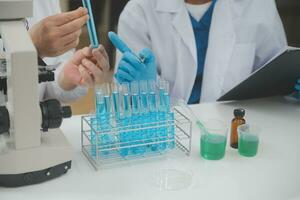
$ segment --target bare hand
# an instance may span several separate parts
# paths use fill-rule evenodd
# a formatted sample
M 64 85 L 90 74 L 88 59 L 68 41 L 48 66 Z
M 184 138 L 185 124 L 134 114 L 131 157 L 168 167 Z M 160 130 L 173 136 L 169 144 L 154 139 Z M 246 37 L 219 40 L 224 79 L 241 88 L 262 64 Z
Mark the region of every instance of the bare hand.
M 50 16 L 42 20 L 29 29 L 29 33 L 36 48 L 40 57 L 53 57 L 61 55 L 77 46 L 79 42 L 79 38 L 81 34 L 81 28 L 84 26 L 88 19 L 88 13 L 87 9 L 81 7 L 76 10 L 70 12 L 62 13 L 56 15 Z
M 96 49 L 92 49 L 91 47 L 87 47 L 77 51 L 74 55 L 72 59 L 65 65 L 63 70 L 59 77 L 59 83 L 62 88 L 66 90 L 70 90 L 74 88 L 79 85 L 83 85 L 91 87 L 108 79 L 109 75 L 110 66 L 109 62 L 109 58 L 103 46 L 101 45 Z

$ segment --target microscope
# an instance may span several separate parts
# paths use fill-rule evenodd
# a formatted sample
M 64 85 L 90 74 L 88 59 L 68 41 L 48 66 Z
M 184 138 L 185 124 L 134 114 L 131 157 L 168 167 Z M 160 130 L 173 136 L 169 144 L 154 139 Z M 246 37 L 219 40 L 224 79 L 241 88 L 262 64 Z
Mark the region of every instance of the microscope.
M 38 56 L 35 48 L 29 36 L 24 22 L 24 18 L 33 16 L 33 0 L 0 0 L 0 36 L 3 43 L 5 58 L 0 59 L 3 66 L 5 62 L 6 73 L 0 79 L 8 85 L 1 86 L 7 90 L 7 95 L 5 104 L 0 107 L 0 132 L 1 140 L 0 145 L 5 143 L 5 148 L 0 149 L 0 187 L 16 187 L 35 184 L 50 180 L 66 173 L 71 167 L 71 162 L 72 150 L 67 140 L 59 128 L 64 118 L 71 117 L 71 109 L 67 106 L 61 106 L 59 101 L 52 99 L 43 102 L 39 102 L 38 93 L 38 82 L 53 80 L 55 76 L 48 71 L 41 72 L 38 66 Z

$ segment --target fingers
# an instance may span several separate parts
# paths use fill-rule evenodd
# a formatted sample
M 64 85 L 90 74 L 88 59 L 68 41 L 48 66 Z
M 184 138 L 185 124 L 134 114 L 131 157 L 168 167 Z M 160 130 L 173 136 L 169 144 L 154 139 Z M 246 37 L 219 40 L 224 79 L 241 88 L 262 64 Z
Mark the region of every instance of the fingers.
M 123 54 L 123 60 L 130 64 L 131 65 L 137 70 L 140 71 L 145 69 L 145 65 L 142 63 L 140 61 L 134 54 L 127 52 Z
M 120 82 L 132 82 L 134 79 L 130 74 L 120 69 L 121 70 L 118 70 L 115 76 L 116 76 L 117 80 L 120 80 Z
M 108 55 L 107 55 L 105 50 L 103 46 L 101 46 L 97 49 L 93 49 L 92 53 L 93 55 L 93 57 L 96 61 L 98 65 L 104 72 L 108 72 L 110 68 Z
M 69 34 L 65 36 L 61 39 L 61 44 L 62 42 L 64 46 L 68 46 L 66 45 L 76 42 L 79 38 L 82 32 L 82 30 L 80 29 L 75 32 Z
M 109 38 L 112 43 L 119 51 L 123 53 L 127 52 L 131 52 L 130 48 L 119 38 L 117 34 L 113 32 L 109 32 L 108 35 Z
M 105 58 L 105 59 L 109 60 L 109 57 L 103 45 L 100 45 L 99 48 L 100 52 L 102 53 Z M 300 80 L 300 79 L 299 78 L 299 80 Z
M 129 74 L 134 78 L 135 78 L 139 75 L 139 71 L 138 71 L 132 66 L 130 64 L 123 60 L 121 60 L 119 64 L 119 68 L 117 68 Z
M 60 26 L 72 21 L 83 17 L 87 17 L 88 15 L 88 10 L 86 8 L 80 7 L 79 8 L 73 11 L 58 14 L 51 17 L 56 24 L 54 25 Z
M 90 86 L 94 85 L 94 81 L 92 77 L 85 67 L 83 65 L 79 65 L 79 68 L 78 69 L 81 75 L 82 79 L 81 84 L 85 85 Z
M 82 62 L 82 66 L 84 66 L 88 71 L 90 75 L 91 76 L 92 76 L 95 82 L 99 82 L 103 79 L 103 75 L 104 73 L 101 68 L 97 67 L 97 65 L 96 65 L 91 61 L 87 59 L 84 59 Z
M 65 45 L 64 46 L 59 52 L 59 55 L 61 55 L 68 51 L 72 49 L 74 49 L 78 46 L 79 42 L 79 37 L 77 40 Z
M 82 49 L 77 51 L 76 53 L 75 51 L 75 53 L 72 60 L 73 63 L 78 66 L 81 65 L 83 59 L 85 58 L 92 57 L 92 48 L 90 47 L 86 47 Z
M 88 15 L 85 15 L 81 17 L 73 20 L 74 21 L 71 21 L 58 27 L 59 31 L 59 32 L 61 35 L 62 36 L 70 34 L 79 30 L 85 25 L 88 20 Z
M 155 57 L 153 53 L 149 48 L 147 48 L 143 49 L 139 54 L 139 57 L 144 58 L 146 63 L 153 62 L 155 61 Z

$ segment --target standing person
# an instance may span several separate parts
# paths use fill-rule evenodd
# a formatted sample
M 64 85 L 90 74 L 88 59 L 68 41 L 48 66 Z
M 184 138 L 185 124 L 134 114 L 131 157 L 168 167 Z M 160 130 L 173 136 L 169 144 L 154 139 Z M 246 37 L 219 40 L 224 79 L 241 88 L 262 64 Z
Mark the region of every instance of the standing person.
M 93 49 L 90 47 L 83 48 L 75 52 L 75 49 L 78 45 L 82 27 L 85 25 L 88 19 L 88 11 L 81 7 L 74 11 L 63 13 L 61 13 L 60 4 L 60 0 L 34 0 L 34 17 L 27 19 L 28 23 L 29 33 L 36 48 L 39 55 L 47 65 L 55 65 L 58 67 L 55 71 L 55 82 L 43 83 L 39 85 L 40 100 L 51 98 L 55 98 L 63 102 L 69 102 L 77 99 L 87 94 L 87 87 L 100 82 L 107 78 L 110 67 L 107 53 L 101 44 L 98 49 Z
M 242 81 L 252 72 L 262 66 L 277 54 L 284 51 L 287 47 L 286 36 L 274 0 L 196 0 L 131 0 L 125 8 L 120 17 L 118 29 L 118 34 L 134 52 L 140 52 L 146 59 L 144 64 L 139 63 L 135 56 L 128 52 L 122 55 L 118 52 L 116 78 L 122 82 L 142 77 L 155 78 L 157 73 L 150 73 L 157 70 L 158 75 L 169 81 L 171 95 L 175 98 L 182 99 L 191 104 L 202 102 L 215 101 L 224 94 Z M 140 71 L 145 68 L 149 70 Z

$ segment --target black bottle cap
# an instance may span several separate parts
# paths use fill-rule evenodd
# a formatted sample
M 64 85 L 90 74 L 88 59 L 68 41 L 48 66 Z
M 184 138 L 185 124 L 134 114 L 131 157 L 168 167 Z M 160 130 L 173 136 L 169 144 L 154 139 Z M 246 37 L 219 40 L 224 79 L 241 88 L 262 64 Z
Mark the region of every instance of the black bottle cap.
M 237 117 L 242 117 L 242 119 L 245 115 L 245 110 L 241 108 L 237 109 L 235 109 L 234 112 L 234 116 Z

